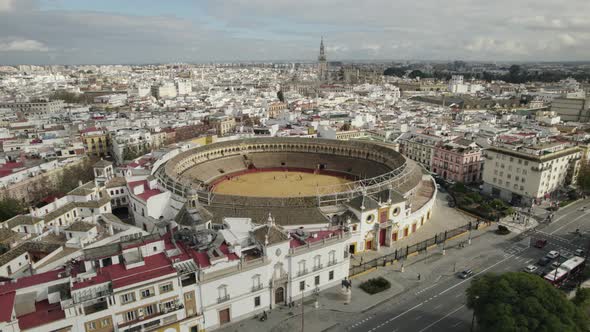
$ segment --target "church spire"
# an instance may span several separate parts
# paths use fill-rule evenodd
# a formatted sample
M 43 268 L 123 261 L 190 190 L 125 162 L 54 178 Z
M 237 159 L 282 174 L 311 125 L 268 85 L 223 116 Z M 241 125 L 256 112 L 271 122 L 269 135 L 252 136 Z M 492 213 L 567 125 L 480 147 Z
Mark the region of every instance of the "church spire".
M 321 38 L 320 49 L 320 53 L 318 59 L 320 61 L 326 61 L 325 49 L 323 41 L 323 35 Z

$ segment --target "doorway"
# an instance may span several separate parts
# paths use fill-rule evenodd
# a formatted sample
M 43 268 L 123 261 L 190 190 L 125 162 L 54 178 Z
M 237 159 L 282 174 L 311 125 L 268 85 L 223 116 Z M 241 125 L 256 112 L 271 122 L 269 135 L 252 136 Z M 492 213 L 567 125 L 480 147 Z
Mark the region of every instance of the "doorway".
M 230 322 L 230 309 L 228 308 L 219 311 L 219 317 L 220 325 L 222 325 Z
M 386 235 L 386 229 L 381 229 L 379 235 L 379 244 L 381 245 L 385 245 Z
M 284 288 L 282 287 L 280 287 L 275 290 L 275 304 L 279 304 L 284 303 L 285 299 L 284 292 Z

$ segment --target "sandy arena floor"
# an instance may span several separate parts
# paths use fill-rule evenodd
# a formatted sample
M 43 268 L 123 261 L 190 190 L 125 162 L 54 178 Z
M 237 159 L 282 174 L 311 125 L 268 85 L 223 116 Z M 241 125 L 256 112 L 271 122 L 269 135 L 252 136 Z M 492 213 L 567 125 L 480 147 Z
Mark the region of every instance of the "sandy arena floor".
M 240 175 L 224 181 L 215 186 L 214 192 L 223 194 L 260 197 L 287 197 L 310 196 L 316 195 L 316 188 L 319 186 L 329 186 L 343 184 L 350 182 L 350 180 L 334 176 L 299 172 L 268 171 L 270 172 L 259 172 Z

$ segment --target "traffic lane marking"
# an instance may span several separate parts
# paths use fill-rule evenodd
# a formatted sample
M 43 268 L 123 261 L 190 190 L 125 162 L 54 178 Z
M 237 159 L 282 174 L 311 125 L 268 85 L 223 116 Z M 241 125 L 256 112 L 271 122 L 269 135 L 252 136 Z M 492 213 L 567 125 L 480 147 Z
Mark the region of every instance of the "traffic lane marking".
M 418 332 L 422 332 L 425 331 L 436 324 L 441 321 L 458 311 L 465 307 L 465 304 L 464 304 L 450 312 L 441 318 L 430 324 L 424 328 L 418 331 Z
M 554 235 L 553 234 L 565 227 L 568 226 L 573 223 L 582 218 L 587 216 L 588 214 L 588 212 L 585 213 L 569 222 L 563 225 L 548 234 Z

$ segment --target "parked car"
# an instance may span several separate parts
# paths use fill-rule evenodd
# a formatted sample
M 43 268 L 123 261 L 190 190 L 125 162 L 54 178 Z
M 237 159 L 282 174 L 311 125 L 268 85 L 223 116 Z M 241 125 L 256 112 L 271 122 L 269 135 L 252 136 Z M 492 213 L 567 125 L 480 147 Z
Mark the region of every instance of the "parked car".
M 470 268 L 459 273 L 459 277 L 463 279 L 466 279 L 472 276 L 473 274 L 473 272 Z
M 577 256 L 581 257 L 585 256 L 585 251 L 582 249 L 579 249 L 575 250 L 575 256 Z
M 557 269 L 560 265 L 561 267 L 561 262 L 557 261 L 554 261 L 551 265 L 552 268 Z
M 566 259 L 566 260 L 572 258 L 573 256 L 573 254 L 572 253 L 568 251 L 565 251 L 561 253 L 560 252 L 560 256 Z
M 524 271 L 529 273 L 533 273 L 538 270 L 538 267 L 534 265 L 529 265 L 524 268 Z
M 541 258 L 537 261 L 537 265 L 541 266 L 545 266 L 549 264 L 551 261 L 552 260 L 546 257 L 543 257 Z
M 545 239 L 540 239 L 536 241 L 534 246 L 541 249 L 545 247 L 547 243 L 547 240 Z
M 550 259 L 554 259 L 560 256 L 560 253 L 557 251 L 553 250 L 546 254 L 546 257 Z

